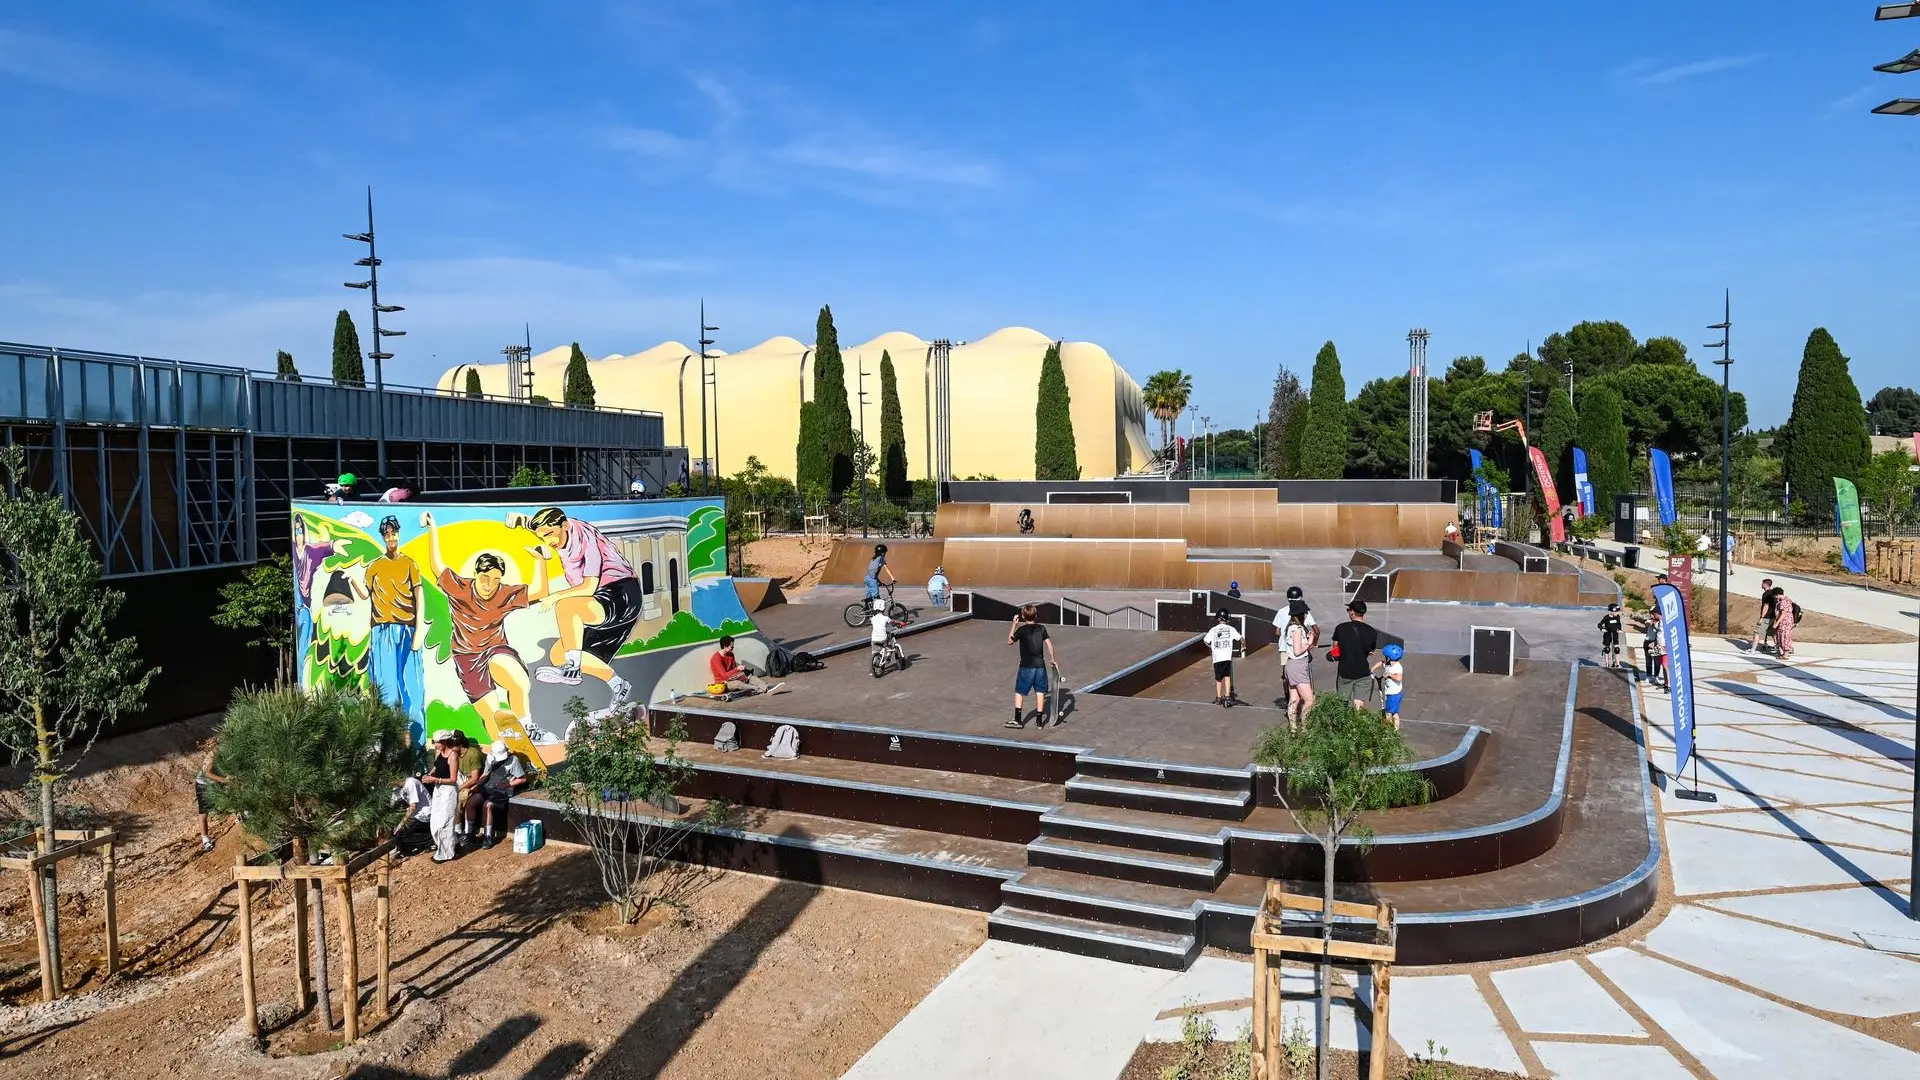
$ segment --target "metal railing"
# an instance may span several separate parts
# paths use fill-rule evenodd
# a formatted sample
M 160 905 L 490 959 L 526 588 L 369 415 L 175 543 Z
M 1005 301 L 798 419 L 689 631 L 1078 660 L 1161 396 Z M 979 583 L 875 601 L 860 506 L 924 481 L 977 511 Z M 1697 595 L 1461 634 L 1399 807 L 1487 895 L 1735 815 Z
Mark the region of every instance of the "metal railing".
M 1153 630 L 1157 628 L 1157 620 L 1153 614 L 1131 605 L 1122 605 L 1113 609 L 1103 609 L 1086 602 L 1063 596 L 1060 601 L 1063 625 L 1076 625 L 1099 628 L 1114 628 L 1132 630 Z

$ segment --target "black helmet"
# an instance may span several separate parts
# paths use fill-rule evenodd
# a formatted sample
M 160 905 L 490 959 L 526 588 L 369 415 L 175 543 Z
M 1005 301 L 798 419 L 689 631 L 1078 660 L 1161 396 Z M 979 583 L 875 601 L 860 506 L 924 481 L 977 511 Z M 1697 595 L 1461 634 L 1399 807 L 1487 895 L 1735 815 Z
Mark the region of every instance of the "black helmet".
M 883 555 L 887 553 L 888 549 L 887 545 L 883 544 L 877 544 L 874 549 L 876 555 Z
M 1285 597 L 1289 600 L 1300 600 L 1304 598 L 1304 593 L 1302 588 L 1297 585 L 1292 585 L 1287 588 Z
M 1232 616 L 1228 611 L 1222 610 L 1216 614 L 1216 621 L 1223 624 L 1229 622 Z

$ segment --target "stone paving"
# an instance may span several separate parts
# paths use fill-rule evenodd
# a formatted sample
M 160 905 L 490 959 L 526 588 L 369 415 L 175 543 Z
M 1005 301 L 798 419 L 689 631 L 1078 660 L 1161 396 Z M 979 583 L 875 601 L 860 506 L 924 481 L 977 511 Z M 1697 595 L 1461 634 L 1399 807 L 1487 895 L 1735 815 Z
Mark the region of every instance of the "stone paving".
M 1393 1038 L 1401 1047 L 1423 1053 L 1430 1038 L 1454 1062 L 1567 1080 L 1682 1077 L 1744 1078 L 1920 1076 L 1920 923 L 1908 919 L 1911 796 L 1914 767 L 1914 665 L 1837 647 L 1789 666 L 1697 640 L 1695 656 L 1700 787 L 1717 793 L 1717 804 L 1679 800 L 1673 794 L 1669 698 L 1650 688 L 1643 701 L 1658 779 L 1667 857 L 1663 907 L 1626 932 L 1580 954 L 1396 976 Z M 1175 1041 L 1186 1012 L 1204 1012 L 1228 1038 L 1250 1021 L 1251 965 L 1242 959 L 1207 956 L 1186 973 L 1153 975 L 1092 959 L 1041 960 L 1037 951 L 990 942 L 997 995 L 971 995 L 1023 1016 L 1020 968 L 1029 963 L 1046 968 L 1052 1020 L 1026 1037 L 1047 1040 L 1079 993 L 1059 994 L 1064 985 L 1084 985 L 1114 1014 L 1146 1017 L 1145 1039 Z M 929 1033 L 981 1028 L 981 1017 L 947 1015 L 970 977 L 965 965 L 851 1073 L 866 1079 L 899 1075 L 883 1064 L 916 1062 L 916 1077 L 964 1076 L 937 1063 Z M 1102 1045 L 1077 1057 L 1053 1055 L 1046 1076 L 1110 1080 L 1131 1046 Z M 1311 977 L 1303 969 L 1287 979 L 1286 1025 L 1314 1022 Z M 1364 1010 L 1336 1000 L 1335 1045 L 1367 1046 Z M 1363 977 L 1350 983 L 1345 996 L 1366 1004 L 1372 991 Z M 991 1075 L 1035 1077 L 1001 1056 Z

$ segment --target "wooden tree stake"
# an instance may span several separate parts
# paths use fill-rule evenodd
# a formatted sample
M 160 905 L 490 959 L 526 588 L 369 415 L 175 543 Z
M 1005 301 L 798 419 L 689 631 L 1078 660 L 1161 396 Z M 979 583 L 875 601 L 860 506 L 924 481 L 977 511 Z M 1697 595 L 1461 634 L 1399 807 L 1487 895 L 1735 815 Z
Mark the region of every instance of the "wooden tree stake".
M 293 916 L 294 928 L 293 942 L 297 1008 L 303 1011 L 312 1006 L 314 999 L 309 954 L 310 950 L 307 899 L 308 881 L 296 879 L 291 884 L 294 912 Z
M 340 947 L 343 961 L 346 994 L 343 1007 L 346 1043 L 350 1045 L 357 1041 L 360 1035 L 359 1016 L 359 978 L 357 944 L 354 922 L 350 879 L 344 876 L 337 883 L 339 910 L 338 920 L 342 938 Z
M 102 849 L 105 932 L 106 938 L 106 969 L 109 976 L 117 974 L 120 969 L 120 951 L 118 945 L 116 888 L 115 882 L 116 864 L 114 845 L 110 840 Z
M 390 974 L 390 905 L 392 860 L 389 855 L 382 862 L 377 872 L 376 903 L 376 916 L 378 979 L 377 988 L 383 1020 L 391 1015 Z
M 240 961 L 244 1013 L 250 1038 L 257 1040 L 260 1034 L 259 1030 L 254 961 L 253 927 L 251 894 L 252 881 L 240 879 L 235 882 L 238 889 L 238 905 Z M 244 856 L 236 855 L 236 866 L 245 866 Z
M 59 989 L 54 976 L 48 926 L 41 893 L 42 873 L 36 867 L 25 875 L 37 940 L 42 1000 L 48 1002 L 56 1000 L 59 996 Z

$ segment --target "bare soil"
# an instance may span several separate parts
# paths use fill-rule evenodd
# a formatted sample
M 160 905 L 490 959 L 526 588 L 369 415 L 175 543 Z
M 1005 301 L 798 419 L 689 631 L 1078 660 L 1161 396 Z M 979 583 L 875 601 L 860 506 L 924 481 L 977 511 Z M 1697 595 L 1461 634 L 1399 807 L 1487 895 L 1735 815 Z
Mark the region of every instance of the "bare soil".
M 744 558 L 752 576 L 775 578 L 784 590 L 791 593 L 813 587 L 819 583 L 834 543 L 834 537 L 808 537 L 796 535 L 775 535 L 747 543 Z
M 1740 560 L 1761 568 L 1782 571 L 1841 584 L 1858 585 L 1861 577 L 1843 571 L 1835 564 L 1840 548 L 1838 537 L 1793 537 L 1769 541 L 1756 537 L 1750 546 L 1743 542 L 1739 552 Z M 1920 583 L 1895 581 L 1880 573 L 1873 573 L 1872 578 L 1874 588 L 1920 596 Z M 1875 537 L 1866 537 L 1865 542 L 1870 570 L 1875 569 Z
M 322 1028 L 315 1010 L 294 1013 L 287 890 L 255 893 L 258 992 L 268 1032 L 263 1053 L 238 1026 L 241 1015 L 231 866 L 245 839 L 231 825 L 217 825 L 219 847 L 202 856 L 190 784 L 210 721 L 145 731 L 100 745 L 71 793 L 131 832 L 120 878 L 120 921 L 131 970 L 108 981 L 100 978 L 98 916 L 82 864 L 61 876 L 70 997 L 50 1005 L 36 1003 L 36 964 L 21 878 L 0 876 L 0 963 L 8 1005 L 0 1006 L 0 1075 L 68 1079 L 190 1076 L 196 1079 L 479 1076 L 494 1077 L 834 1078 L 844 1072 L 985 938 L 984 919 L 976 913 L 747 875 L 683 868 L 661 883 L 676 902 L 658 905 L 636 926 L 615 926 L 586 849 L 552 843 L 533 855 L 515 855 L 503 844 L 437 867 L 421 856 L 402 861 L 394 877 L 393 981 L 403 1006 L 352 1049 L 337 1049 L 343 996 L 338 934 L 331 931 L 334 1028 Z M 364 1019 L 375 1024 L 371 879 L 357 893 Z
M 1796 626 L 1794 634 L 1796 643 L 1841 644 L 1873 644 L 1906 642 L 1912 639 L 1890 629 L 1809 610 Z M 1704 633 L 1717 632 L 1719 591 L 1703 584 L 1697 577 L 1693 589 L 1693 601 L 1688 613 L 1691 630 Z M 1728 638 L 1746 642 L 1759 617 L 1759 598 L 1732 594 L 1728 598 Z M 1649 572 L 1628 572 L 1624 592 L 1640 601 L 1641 614 L 1634 622 L 1644 626 L 1644 613 L 1651 602 L 1651 590 L 1656 578 Z M 1628 644 L 1637 647 L 1637 641 L 1630 640 Z
M 1144 1042 L 1116 1080 L 1161 1080 L 1164 1069 L 1182 1060 L 1187 1050 L 1183 1044 Z M 1436 1070 L 1419 1075 L 1449 1080 L 1524 1080 L 1519 1074 L 1449 1063 L 1441 1058 L 1434 1063 Z M 1215 1041 L 1208 1047 L 1205 1060 L 1192 1080 L 1208 1080 L 1224 1076 L 1230 1043 Z M 1360 1054 L 1335 1048 L 1332 1052 L 1331 1075 L 1335 1080 L 1360 1080 L 1365 1074 L 1361 1069 Z M 1406 1080 L 1414 1075 L 1414 1062 L 1395 1050 L 1389 1060 L 1387 1075 L 1395 1080 Z M 1312 1066 L 1298 1073 L 1290 1072 L 1283 1061 L 1280 1080 L 1308 1080 L 1317 1075 Z

